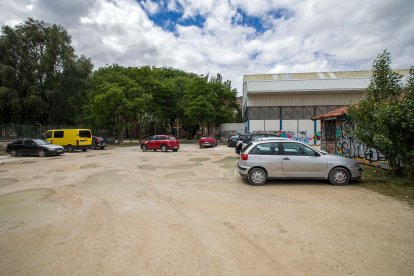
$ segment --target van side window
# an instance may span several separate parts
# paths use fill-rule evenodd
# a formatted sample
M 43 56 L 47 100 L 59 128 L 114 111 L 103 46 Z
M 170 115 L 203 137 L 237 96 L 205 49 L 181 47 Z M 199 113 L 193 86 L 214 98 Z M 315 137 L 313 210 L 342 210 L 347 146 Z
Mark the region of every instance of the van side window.
M 63 138 L 64 136 L 64 131 L 54 131 L 54 138 Z
M 79 137 L 86 138 L 91 138 L 91 132 L 89 131 L 84 130 L 80 130 L 79 133 Z
M 52 131 L 48 131 L 45 135 L 44 138 L 47 139 L 52 138 Z

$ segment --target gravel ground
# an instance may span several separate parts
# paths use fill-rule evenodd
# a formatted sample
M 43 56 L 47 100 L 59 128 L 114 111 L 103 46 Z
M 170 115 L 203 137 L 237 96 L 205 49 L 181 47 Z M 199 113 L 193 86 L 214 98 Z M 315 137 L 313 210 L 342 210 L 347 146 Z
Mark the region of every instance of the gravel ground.
M 233 148 L 221 147 L 199 150 L 197 145 L 183 145 L 178 153 L 143 152 L 136 146 L 84 152 L 67 153 L 62 156 L 45 158 L 0 156 L 0 275 L 260 275 L 414 275 L 414 211 L 408 205 L 353 184 L 343 187 L 332 186 L 322 181 L 269 181 L 266 186 L 252 187 L 242 180 L 235 169 L 236 159 Z

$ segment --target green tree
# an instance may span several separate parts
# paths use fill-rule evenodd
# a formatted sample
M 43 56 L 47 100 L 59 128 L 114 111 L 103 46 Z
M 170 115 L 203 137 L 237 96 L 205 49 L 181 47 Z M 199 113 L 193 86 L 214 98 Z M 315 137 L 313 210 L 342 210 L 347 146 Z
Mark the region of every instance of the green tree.
M 89 117 L 97 126 L 116 131 L 118 143 L 122 143 L 124 131 L 126 127 L 130 127 L 142 123 L 147 116 L 150 110 L 152 97 L 147 93 L 145 93 L 141 86 L 134 80 L 130 77 L 137 68 L 124 68 L 117 65 L 113 65 L 105 68 L 101 68 L 94 73 L 90 82 L 90 90 L 88 96 L 88 102 L 85 107 L 89 115 Z
M 15 27 L 2 26 L 0 38 L 0 104 L 1 120 L 5 123 L 32 123 L 36 121 L 49 124 L 56 123 L 58 119 L 60 123 L 72 122 L 73 113 L 67 114 L 70 119 L 61 116 L 62 112 L 60 107 L 64 106 L 68 98 L 72 101 L 71 106 L 82 106 L 82 96 L 73 98 L 65 97 L 71 91 L 78 91 L 82 93 L 86 91 L 85 85 L 78 85 L 79 83 L 86 82 L 92 69 L 90 61 L 83 57 L 78 60 L 71 45 L 70 35 L 60 26 L 39 21 L 30 18 Z M 82 67 L 82 70 L 74 70 L 75 67 Z M 65 84 L 71 84 L 68 88 Z
M 392 71 L 390 66 L 391 62 L 390 54 L 385 50 L 382 54 L 378 55 L 373 64 L 373 72 L 370 84 L 365 93 L 365 95 L 358 105 L 354 105 L 350 107 L 350 114 L 352 119 L 357 126 L 355 133 L 356 137 L 368 146 L 376 149 L 384 154 L 395 174 L 403 174 L 411 178 L 413 177 L 412 166 L 412 161 L 414 157 L 414 144 L 412 138 L 414 134 L 414 119 L 413 82 L 413 69 L 406 85 L 404 86 L 401 81 L 401 76 Z

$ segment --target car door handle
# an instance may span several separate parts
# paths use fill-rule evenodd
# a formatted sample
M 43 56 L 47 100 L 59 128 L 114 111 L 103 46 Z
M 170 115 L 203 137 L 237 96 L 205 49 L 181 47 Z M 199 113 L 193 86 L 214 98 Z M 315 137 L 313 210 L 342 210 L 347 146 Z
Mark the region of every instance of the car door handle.
M 284 158 L 282 159 L 284 160 L 291 160 L 287 157 L 286 157 Z

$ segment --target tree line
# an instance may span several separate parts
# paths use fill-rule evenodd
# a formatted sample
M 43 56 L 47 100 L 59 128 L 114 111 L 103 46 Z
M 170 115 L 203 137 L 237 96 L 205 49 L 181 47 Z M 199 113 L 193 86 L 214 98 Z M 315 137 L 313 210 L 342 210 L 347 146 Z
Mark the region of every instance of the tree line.
M 198 130 L 200 124 L 208 129 L 221 123 L 234 121 L 238 107 L 236 103 L 237 90 L 231 88 L 231 82 L 223 79 L 220 73 L 211 77 L 187 72 L 173 68 L 144 66 L 140 67 L 123 67 L 115 64 L 94 70 L 90 59 L 84 56 L 77 57 L 71 43 L 71 38 L 65 29 L 58 25 L 47 23 L 29 18 L 24 22 L 14 27 L 5 25 L 1 27 L 0 42 L 0 123 L 58 125 L 87 126 L 114 131 L 121 141 L 125 129 L 132 127 L 144 128 L 153 125 L 172 130 L 173 124 L 178 120 L 181 126 L 191 134 Z

